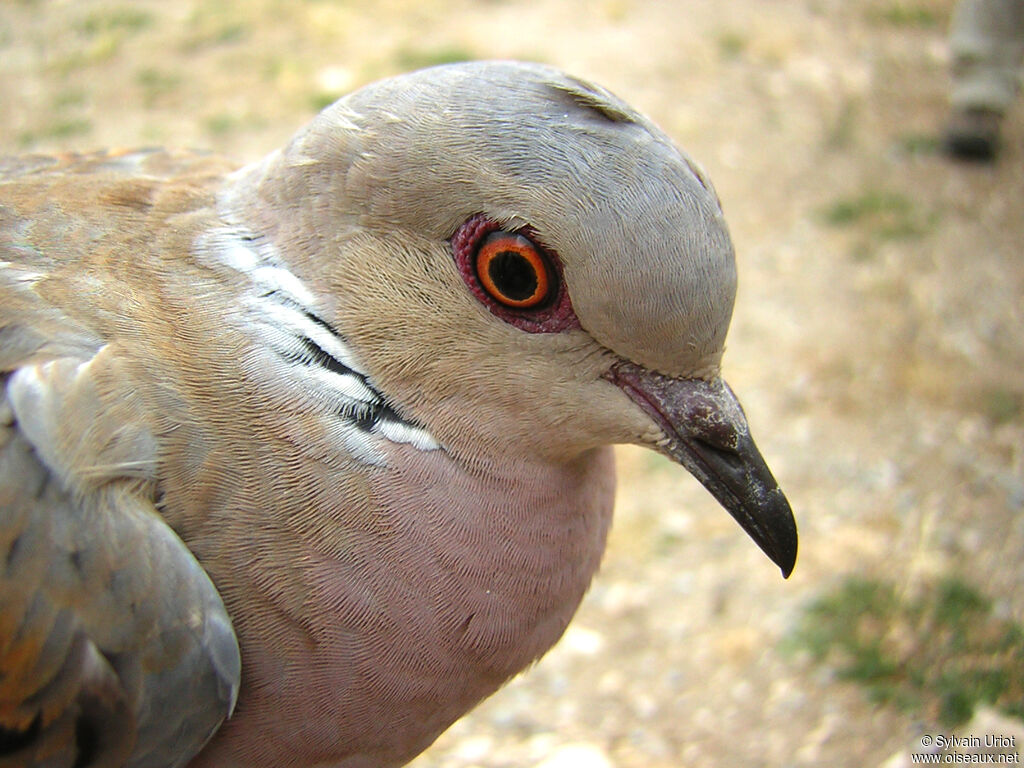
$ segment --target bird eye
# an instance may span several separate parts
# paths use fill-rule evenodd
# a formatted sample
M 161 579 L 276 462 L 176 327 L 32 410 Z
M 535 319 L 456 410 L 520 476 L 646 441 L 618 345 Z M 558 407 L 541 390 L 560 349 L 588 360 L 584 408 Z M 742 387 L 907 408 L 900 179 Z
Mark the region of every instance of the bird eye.
M 559 254 L 544 243 L 541 236 L 528 224 L 512 230 L 503 229 L 503 225 L 483 214 L 475 214 L 458 227 L 450 239 L 451 250 L 458 273 L 471 293 L 491 314 L 519 329 L 531 333 L 556 333 L 581 327 L 573 309 Z
M 530 309 L 539 307 L 550 299 L 556 286 L 554 273 L 545 256 L 535 243 L 523 235 L 498 230 L 492 232 L 481 239 L 475 257 L 475 268 L 476 276 L 484 290 L 495 300 L 507 307 L 518 309 Z

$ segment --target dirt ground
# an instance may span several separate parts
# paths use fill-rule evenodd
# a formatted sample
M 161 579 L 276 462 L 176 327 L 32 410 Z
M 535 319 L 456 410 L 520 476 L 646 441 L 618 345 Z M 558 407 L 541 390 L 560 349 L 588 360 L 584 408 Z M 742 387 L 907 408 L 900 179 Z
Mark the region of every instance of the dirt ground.
M 622 448 L 618 515 L 604 567 L 567 636 L 549 656 L 451 729 L 414 766 L 464 768 L 636 768 L 764 766 L 875 766 L 937 726 L 899 711 L 871 705 L 861 690 L 803 656 L 778 649 L 808 600 L 850 574 L 883 576 L 906 588 L 943 574 L 957 574 L 994 598 L 1001 614 L 1024 620 L 1024 154 L 1024 110 L 1018 105 L 1005 124 L 1006 150 L 995 167 L 957 166 L 935 150 L 948 90 L 946 31 L 952 0 L 668 0 L 379 2 L 0 0 L 0 152 L 163 144 L 217 149 L 249 161 L 276 147 L 333 97 L 380 76 L 455 58 L 514 57 L 546 61 L 602 83 L 652 116 L 707 169 L 720 193 L 737 247 L 740 287 L 724 372 L 745 405 L 760 446 L 795 507 L 802 546 L 795 573 L 787 582 L 697 483 L 677 467 L 640 449 Z

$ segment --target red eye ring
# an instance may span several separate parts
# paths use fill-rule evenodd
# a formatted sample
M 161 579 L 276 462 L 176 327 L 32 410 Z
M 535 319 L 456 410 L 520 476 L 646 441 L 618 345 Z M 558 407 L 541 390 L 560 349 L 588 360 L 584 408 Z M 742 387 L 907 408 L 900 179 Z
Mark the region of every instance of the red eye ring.
M 557 252 L 551 250 L 528 224 L 514 230 L 506 229 L 497 221 L 483 214 L 475 214 L 458 227 L 450 239 L 451 251 L 458 272 L 471 294 L 496 317 L 528 333 L 557 333 L 582 327 L 574 312 L 563 273 L 563 268 Z M 512 306 L 497 298 L 483 283 L 478 272 L 478 260 L 484 241 L 490 236 L 511 238 L 522 237 L 538 255 L 544 268 L 540 273 L 547 281 L 546 295 L 533 289 L 524 295 L 512 296 L 513 301 L 528 298 L 535 293 L 545 296 L 532 306 Z M 485 274 L 490 272 L 488 259 L 484 256 Z M 530 257 L 524 254 L 520 257 L 529 261 Z
M 481 239 L 475 258 L 476 276 L 484 290 L 495 300 L 506 306 L 517 309 L 530 309 L 538 307 L 550 299 L 555 283 L 554 275 L 544 255 L 530 239 L 520 234 L 497 230 Z

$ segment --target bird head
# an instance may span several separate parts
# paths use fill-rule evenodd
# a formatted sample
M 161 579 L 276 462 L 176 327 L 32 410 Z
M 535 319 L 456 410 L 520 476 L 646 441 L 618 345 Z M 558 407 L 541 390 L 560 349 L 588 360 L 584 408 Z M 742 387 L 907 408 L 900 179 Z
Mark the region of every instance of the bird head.
M 401 414 L 425 426 L 449 455 L 468 463 L 509 461 L 568 461 L 602 445 L 633 442 L 661 452 L 694 473 L 787 576 L 795 563 L 797 538 L 793 513 L 751 438 L 744 412 L 719 371 L 736 288 L 734 252 L 716 192 L 701 170 L 657 126 L 607 91 L 546 66 L 510 62 L 478 62 L 437 67 L 371 84 L 325 110 L 282 150 L 243 170 L 223 202 L 271 238 L 295 273 L 314 287 L 325 316 L 351 344 L 374 380 Z

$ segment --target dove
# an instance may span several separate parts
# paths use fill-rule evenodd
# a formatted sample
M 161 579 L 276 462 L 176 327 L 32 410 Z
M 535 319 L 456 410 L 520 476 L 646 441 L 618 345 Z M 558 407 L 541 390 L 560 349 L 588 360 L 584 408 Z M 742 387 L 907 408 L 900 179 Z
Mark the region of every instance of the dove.
M 327 108 L 284 147 L 245 167 L 213 155 L 156 149 L 0 159 L 0 766 L 382 767 L 402 765 L 429 746 L 450 724 L 546 652 L 561 636 L 599 567 L 611 519 L 615 487 L 613 444 L 634 443 L 664 454 L 698 478 L 787 577 L 796 561 L 797 531 L 790 507 L 753 441 L 744 412 L 721 375 L 721 358 L 737 289 L 734 251 L 716 192 L 703 172 L 652 122 L 604 89 L 548 66 L 495 60 L 440 66 L 370 84 Z

